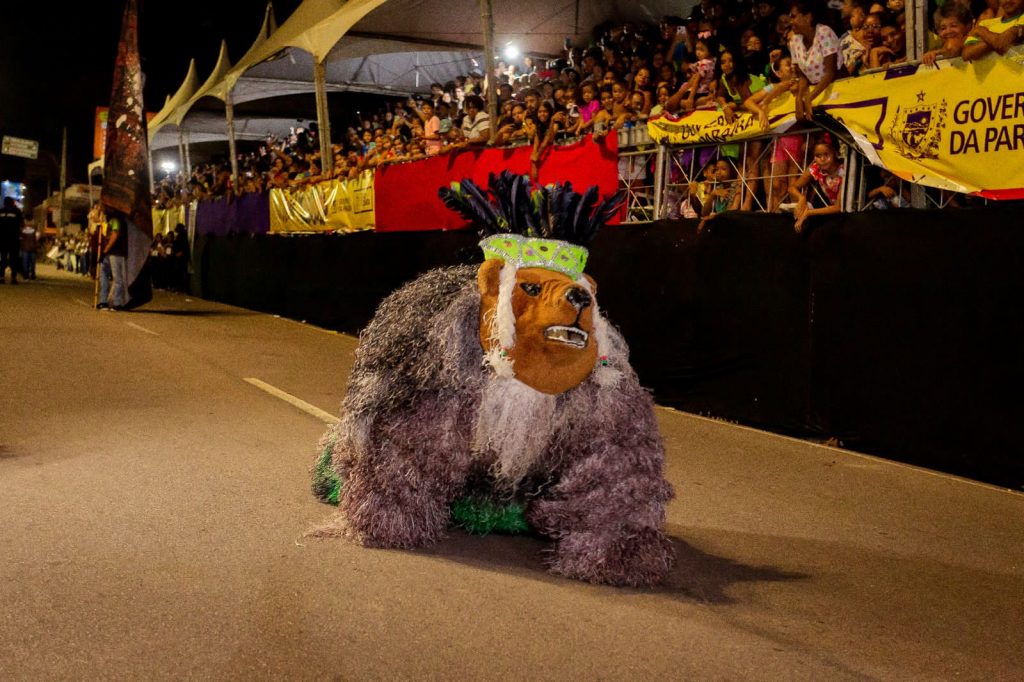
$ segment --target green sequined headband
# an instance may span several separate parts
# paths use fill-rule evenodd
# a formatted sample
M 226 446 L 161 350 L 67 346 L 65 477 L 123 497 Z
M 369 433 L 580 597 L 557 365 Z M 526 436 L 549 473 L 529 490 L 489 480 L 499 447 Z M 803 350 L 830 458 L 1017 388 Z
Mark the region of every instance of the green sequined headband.
M 582 276 L 589 253 L 587 248 L 560 240 L 531 237 L 518 234 L 504 233 L 488 236 L 479 242 L 486 260 L 500 259 L 519 268 L 528 267 L 538 267 L 562 273 L 575 280 Z

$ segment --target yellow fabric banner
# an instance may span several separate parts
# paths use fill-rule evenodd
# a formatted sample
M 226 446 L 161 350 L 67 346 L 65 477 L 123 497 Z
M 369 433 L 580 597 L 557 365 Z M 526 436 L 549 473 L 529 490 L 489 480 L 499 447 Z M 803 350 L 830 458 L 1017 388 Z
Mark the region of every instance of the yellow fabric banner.
M 347 232 L 374 229 L 374 175 L 372 171 L 365 171 L 356 178 L 348 180 L 329 180 L 299 189 L 280 190 L 275 188 L 269 192 L 270 210 L 270 233 L 297 232 Z
M 827 113 L 849 131 L 860 150 L 873 164 L 887 168 L 902 179 L 933 187 L 1002 199 L 1024 198 L 1024 47 L 1016 47 L 1003 57 L 994 54 L 970 64 L 958 59 L 937 62 L 936 66 L 915 65 L 899 66 L 878 73 L 836 81 L 816 100 L 815 113 Z M 770 133 L 782 133 L 795 122 L 793 99 L 788 93 L 772 103 L 769 113 L 770 129 L 762 129 L 752 115 L 742 113 L 730 125 L 717 110 L 700 109 L 679 118 L 664 115 L 650 120 L 647 127 L 653 141 L 681 145 L 715 144 L 742 140 Z
M 172 232 L 178 223 L 186 224 L 184 205 L 172 208 L 164 209 L 152 208 L 152 218 L 154 235 L 159 234 L 166 234 Z
M 723 114 L 714 108 L 697 109 L 679 118 L 669 115 L 664 115 L 650 119 L 648 123 L 648 132 L 653 141 L 677 145 L 698 145 L 715 144 L 736 141 L 762 136 L 771 133 L 783 133 L 795 123 L 795 105 L 793 96 L 787 93 L 773 99 L 769 112 L 769 125 L 767 129 L 761 127 L 756 117 L 745 111 L 737 112 L 733 122 L 729 123 Z
M 861 151 L 874 163 L 911 182 L 944 189 L 1006 199 L 1024 197 L 1024 50 L 1017 48 L 1004 57 L 993 54 L 970 64 L 958 59 L 937 62 L 936 66 L 906 66 L 836 83 L 815 109 L 831 115 L 852 134 Z

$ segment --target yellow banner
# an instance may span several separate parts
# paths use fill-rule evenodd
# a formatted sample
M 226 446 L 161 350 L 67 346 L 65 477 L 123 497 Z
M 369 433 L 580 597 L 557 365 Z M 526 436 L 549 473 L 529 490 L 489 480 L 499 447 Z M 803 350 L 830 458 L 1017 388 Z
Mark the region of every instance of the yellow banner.
M 281 190 L 277 189 L 270 190 L 270 229 L 271 233 L 294 232 L 323 232 L 328 231 L 347 232 L 374 229 L 373 171 L 365 171 L 356 178 L 349 180 L 331 180 L 298 189 Z
M 993 198 L 1024 198 L 1024 79 L 1023 50 L 1017 48 L 1004 57 L 993 54 L 970 64 L 958 59 L 937 62 L 936 66 L 909 66 L 837 82 L 816 109 L 832 116 L 852 134 L 861 151 L 872 161 L 908 181 L 949 190 L 980 194 Z
M 1013 48 L 1004 58 L 994 54 L 970 64 L 958 59 L 936 62 L 936 66 L 910 65 L 891 68 L 883 72 L 836 81 L 815 101 L 815 112 L 829 114 L 850 133 L 860 149 L 873 164 L 887 168 L 902 179 L 933 187 L 1003 199 L 1024 197 L 1024 47 Z M 743 140 L 767 133 L 782 133 L 795 122 L 793 99 L 788 93 L 771 104 L 768 130 L 762 129 L 751 114 L 739 114 L 731 124 L 718 111 L 701 108 L 682 117 L 662 116 L 648 121 L 648 130 L 653 141 L 681 145 L 716 144 Z
M 743 140 L 771 133 L 782 133 L 795 123 L 795 107 L 793 95 L 786 93 L 772 100 L 769 112 L 769 128 L 762 128 L 755 116 L 745 111 L 736 113 L 733 123 L 729 123 L 724 115 L 715 108 L 697 109 L 678 118 L 670 115 L 659 116 L 648 121 L 648 133 L 655 142 L 679 145 L 701 145 L 722 143 Z
M 172 208 L 164 209 L 152 208 L 152 217 L 154 234 L 165 234 L 173 232 L 175 226 L 179 223 L 186 224 L 184 205 Z

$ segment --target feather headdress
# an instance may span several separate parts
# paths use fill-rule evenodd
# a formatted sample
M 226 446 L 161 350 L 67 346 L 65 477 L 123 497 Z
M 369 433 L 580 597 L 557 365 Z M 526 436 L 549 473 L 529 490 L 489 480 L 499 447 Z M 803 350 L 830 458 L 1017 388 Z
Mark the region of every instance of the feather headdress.
M 599 202 L 599 189 L 594 185 L 581 194 L 573 190 L 570 182 L 533 187 L 527 176 L 503 171 L 489 176 L 489 194 L 468 178 L 439 189 L 439 195 L 445 205 L 473 223 L 482 239 L 480 244 L 487 258 L 500 258 L 521 267 L 543 267 L 562 272 L 576 279 L 581 275 L 588 255 L 587 246 L 600 228 L 616 215 L 625 199 L 625 192 L 620 191 Z

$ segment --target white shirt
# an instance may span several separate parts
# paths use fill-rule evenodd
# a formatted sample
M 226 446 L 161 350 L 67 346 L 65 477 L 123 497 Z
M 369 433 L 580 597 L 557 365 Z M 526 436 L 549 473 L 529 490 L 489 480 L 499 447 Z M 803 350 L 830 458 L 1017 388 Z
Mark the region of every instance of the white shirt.
M 831 55 L 837 55 L 840 51 L 840 42 L 834 31 L 826 25 L 819 23 L 816 28 L 812 46 L 808 49 L 804 43 L 803 36 L 798 34 L 792 35 L 789 44 L 790 53 L 794 66 L 798 67 L 810 84 L 817 84 L 825 77 L 825 58 Z
M 484 143 L 489 139 L 490 121 L 488 114 L 482 111 L 478 111 L 475 119 L 471 121 L 468 114 L 464 117 L 462 129 L 466 139 L 471 141 L 478 136 L 483 136 Z M 488 135 L 483 135 L 487 131 Z

